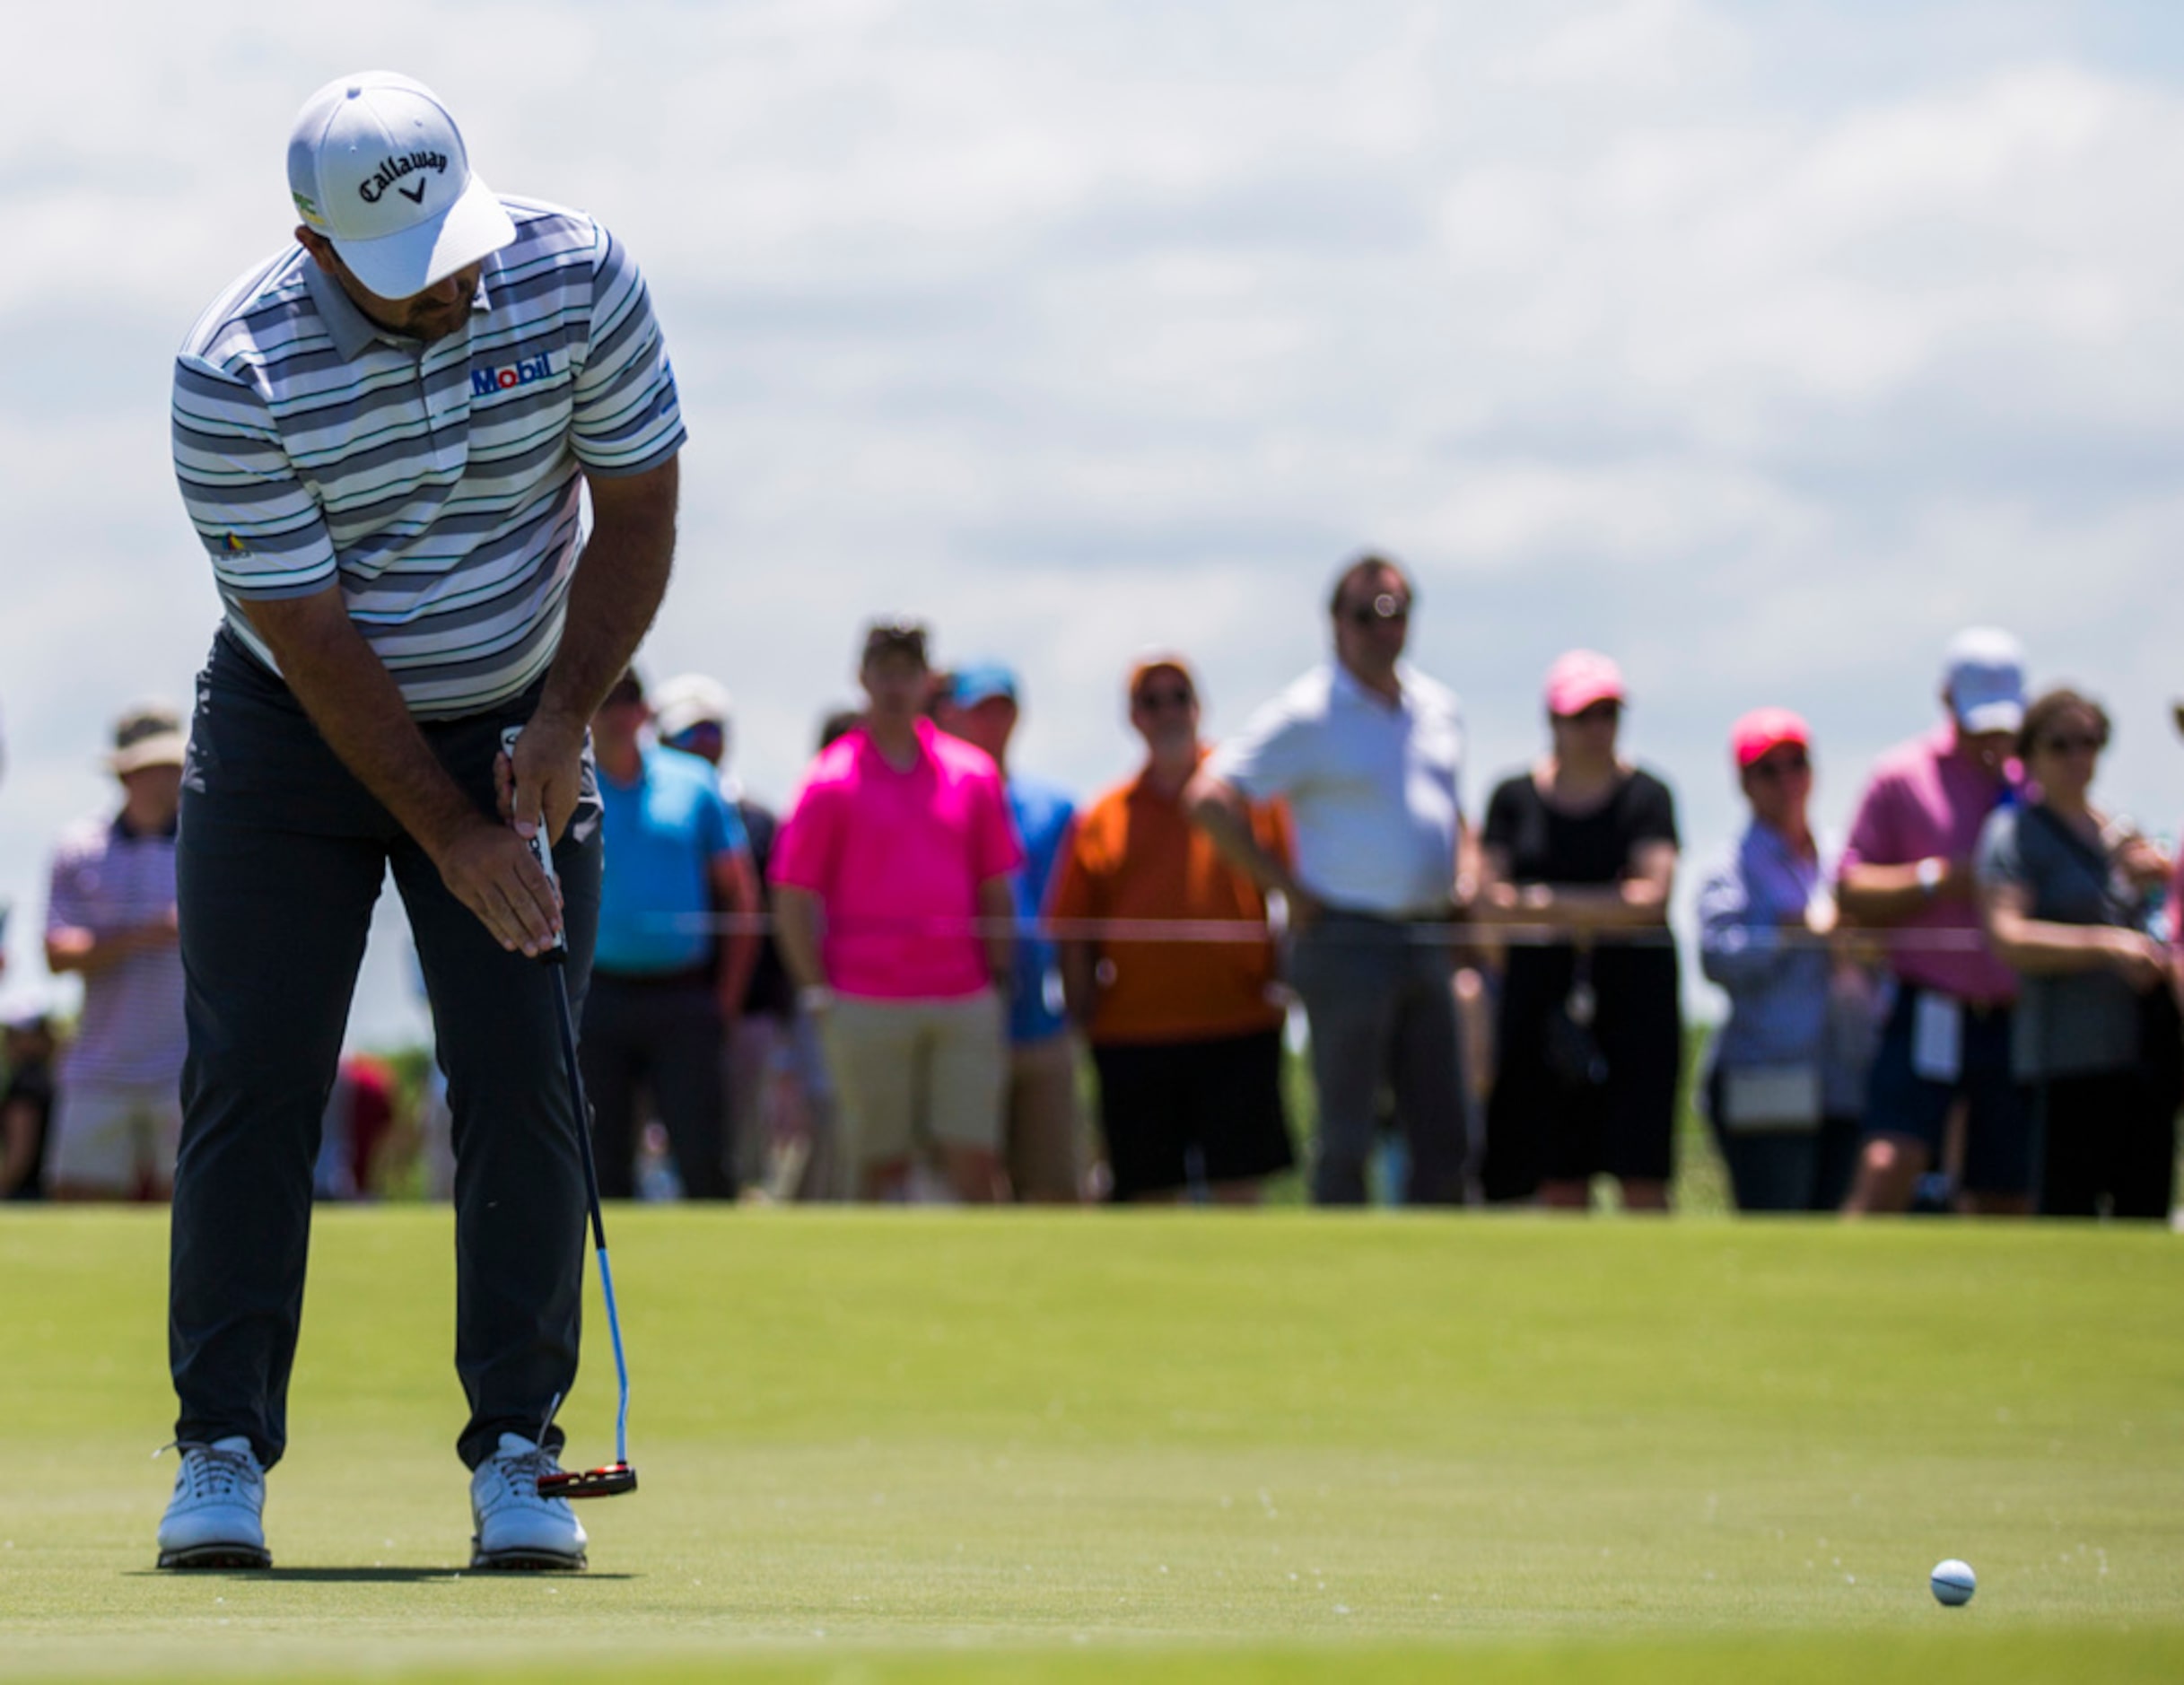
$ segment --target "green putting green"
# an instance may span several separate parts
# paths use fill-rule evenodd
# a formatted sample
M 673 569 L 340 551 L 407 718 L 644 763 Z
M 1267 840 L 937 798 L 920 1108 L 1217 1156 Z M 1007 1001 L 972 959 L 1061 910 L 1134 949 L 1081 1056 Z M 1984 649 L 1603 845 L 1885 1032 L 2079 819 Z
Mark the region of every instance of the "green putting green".
M 1596 1221 L 1375 1215 L 856 1212 L 616 1209 L 608 1219 L 635 1383 L 631 1445 L 642 1490 L 585 1508 L 594 1571 L 584 1576 L 472 1576 L 452 1347 L 451 1225 L 444 1209 L 328 1210 L 319 1222 L 288 1458 L 269 1478 L 269 1576 L 155 1574 L 152 1533 L 172 1476 L 163 1338 L 164 1222 L 158 1212 L 34 1210 L 0 1214 L 10 1481 L 0 1505 L 0 1674 L 349 1677 L 391 1672 L 473 1681 L 739 1676 L 765 1681 L 1417 1679 L 2014 1681 L 2184 1678 L 2184 1243 L 2167 1234 L 1970 1225 Z M 563 1415 L 578 1465 L 612 1455 L 613 1375 L 595 1303 L 584 1381 Z M 1971 1561 L 1980 1590 L 1966 1610 L 1938 1608 L 1925 1576 L 1944 1557 Z

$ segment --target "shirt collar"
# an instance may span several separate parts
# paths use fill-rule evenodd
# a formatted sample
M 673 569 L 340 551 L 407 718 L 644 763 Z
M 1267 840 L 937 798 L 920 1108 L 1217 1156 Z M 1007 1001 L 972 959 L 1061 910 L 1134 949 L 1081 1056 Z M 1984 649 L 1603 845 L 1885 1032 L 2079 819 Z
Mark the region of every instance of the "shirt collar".
M 896 767 L 879 748 L 867 728 L 857 728 L 860 738 L 859 752 L 893 773 L 914 772 L 919 765 L 937 760 L 933 741 L 938 734 L 938 728 L 930 719 L 921 717 L 913 724 L 918 755 L 908 769 Z
M 1334 694 L 1370 707 L 1383 715 L 1409 711 L 1417 670 L 1406 661 L 1398 659 L 1395 673 L 1402 698 L 1392 705 L 1384 695 L 1365 686 L 1338 658 L 1330 662 L 1332 674 L 1332 689 Z
M 1991 784 L 1998 799 L 2005 790 L 2021 790 L 2024 781 L 2022 766 L 2014 755 L 2005 761 L 1999 773 L 1990 773 L 1976 764 L 1959 756 L 1960 727 L 1952 718 L 1945 718 L 1935 726 L 1926 740 L 1937 766 L 1954 770 L 1958 776 Z
M 179 813 L 157 832 L 141 833 L 131 829 L 127 825 L 125 812 L 117 811 L 110 824 L 110 834 L 118 841 L 126 842 L 158 839 L 173 840 L 179 836 Z
M 304 284 L 340 357 L 353 362 L 376 341 L 406 350 L 423 348 L 420 341 L 388 331 L 367 317 L 330 275 L 307 255 L 303 266 Z M 489 310 L 491 303 L 485 272 L 482 268 L 471 306 L 473 317 Z
M 1169 799 L 1157 797 L 1149 783 L 1152 767 L 1149 757 L 1131 781 L 1128 790 L 1128 799 L 1166 800 Z M 1202 768 L 1212 753 L 1213 746 L 1210 743 L 1202 741 L 1199 744 L 1195 764 Z

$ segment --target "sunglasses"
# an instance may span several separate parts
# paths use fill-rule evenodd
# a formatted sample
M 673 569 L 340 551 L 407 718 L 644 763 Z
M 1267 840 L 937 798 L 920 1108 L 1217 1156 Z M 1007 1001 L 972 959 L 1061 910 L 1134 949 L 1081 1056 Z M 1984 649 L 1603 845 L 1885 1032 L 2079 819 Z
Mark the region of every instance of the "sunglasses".
M 1132 699 L 1134 706 L 1151 712 L 1166 709 L 1186 709 L 1194 703 L 1194 694 L 1187 688 L 1175 687 L 1171 688 L 1149 688 L 1140 691 Z
M 1804 774 L 1811 772 L 1811 762 L 1804 753 L 1778 756 L 1769 755 L 1754 762 L 1747 770 L 1753 777 L 1765 780 Z
M 2042 739 L 2038 746 L 2042 752 L 2059 755 L 2085 754 L 2098 754 L 2106 748 L 2106 738 L 2092 734 L 2049 737 Z
M 1367 604 L 1354 604 L 1346 610 L 1343 616 L 1354 627 L 1367 628 L 1379 624 L 1406 623 L 1410 613 L 1409 601 L 1383 593 Z

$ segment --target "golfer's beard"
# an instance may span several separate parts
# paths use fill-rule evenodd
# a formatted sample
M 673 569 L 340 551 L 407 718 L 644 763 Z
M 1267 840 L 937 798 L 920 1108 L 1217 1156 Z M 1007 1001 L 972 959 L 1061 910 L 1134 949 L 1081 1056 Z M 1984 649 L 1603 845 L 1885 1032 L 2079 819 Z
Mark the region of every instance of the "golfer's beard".
M 406 332 L 415 338 L 430 343 L 453 335 L 465 325 L 470 313 L 471 301 L 467 297 L 450 304 L 424 307 L 413 312 L 405 327 Z

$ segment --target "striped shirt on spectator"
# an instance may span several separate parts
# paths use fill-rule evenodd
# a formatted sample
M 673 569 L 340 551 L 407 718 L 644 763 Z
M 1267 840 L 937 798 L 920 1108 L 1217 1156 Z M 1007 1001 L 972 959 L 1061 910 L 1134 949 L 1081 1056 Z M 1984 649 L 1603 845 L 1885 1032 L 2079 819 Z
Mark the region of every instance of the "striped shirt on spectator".
M 127 953 L 85 979 L 78 1029 L 61 1061 L 62 1086 L 92 1083 L 179 1083 L 186 1049 L 183 972 L 179 946 L 170 941 Z M 175 916 L 177 899 L 174 831 L 137 835 L 114 816 L 103 816 L 74 825 L 60 839 L 51 862 L 46 934 L 75 928 L 104 936 Z
M 298 247 L 246 274 L 200 318 L 179 355 L 173 394 L 174 465 L 186 505 L 212 560 L 231 633 L 269 668 L 278 668 L 240 608 L 248 601 L 310 596 L 338 580 L 349 614 L 420 718 L 460 717 L 519 694 L 544 673 L 557 649 L 578 548 L 581 476 L 632 476 L 663 465 L 685 441 L 674 379 L 642 277 L 627 252 L 586 214 L 504 196 L 517 239 L 485 260 L 467 328 L 428 344 L 381 329 Z

